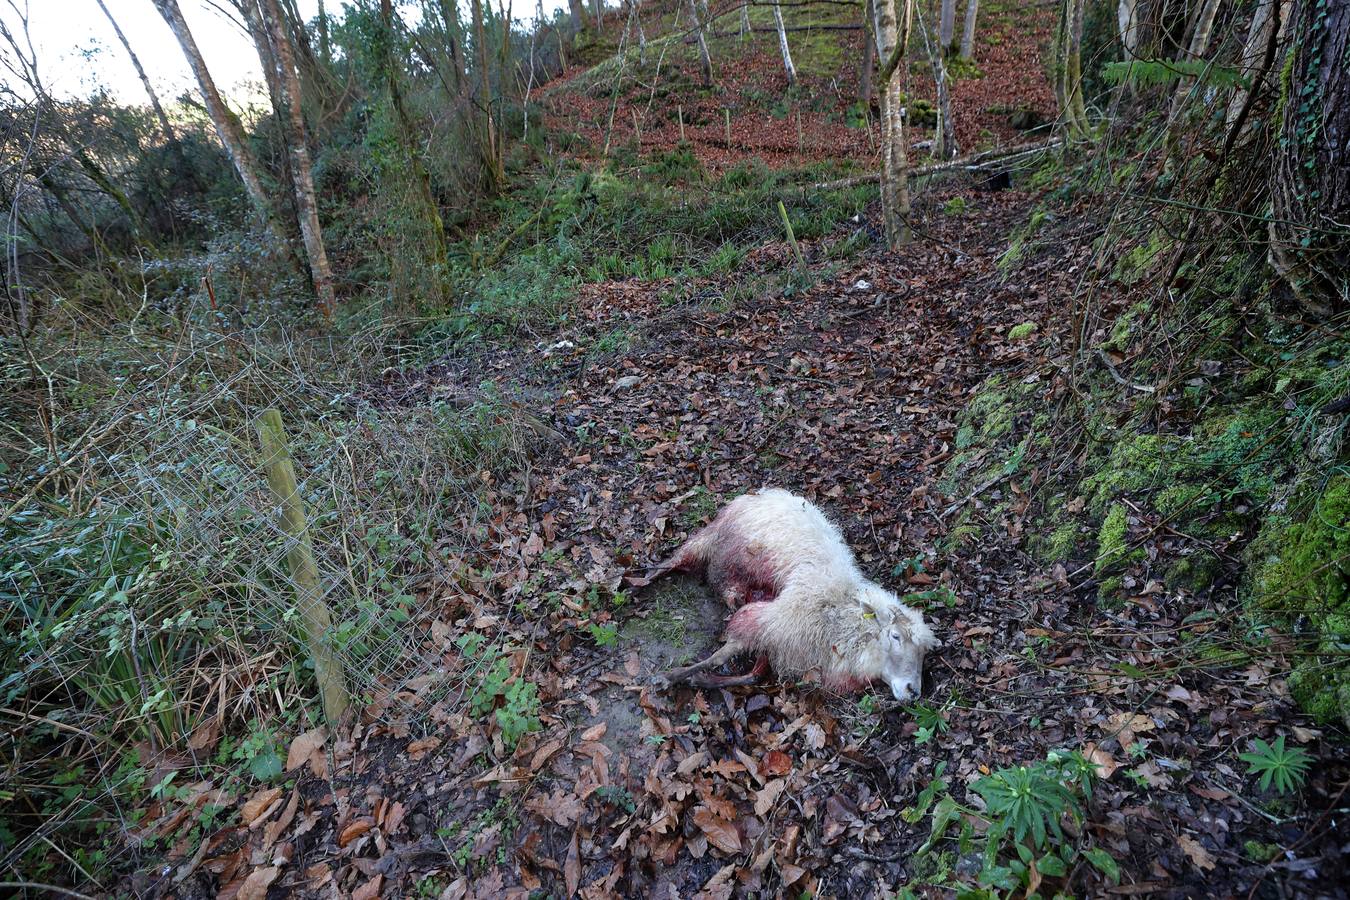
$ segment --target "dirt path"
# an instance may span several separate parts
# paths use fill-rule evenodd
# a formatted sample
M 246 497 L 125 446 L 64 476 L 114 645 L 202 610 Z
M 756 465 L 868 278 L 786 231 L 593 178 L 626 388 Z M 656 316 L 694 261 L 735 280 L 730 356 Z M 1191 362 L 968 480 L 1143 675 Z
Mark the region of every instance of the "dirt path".
M 1181 652 L 1207 627 L 1181 628 L 1184 617 L 1205 610 L 1216 622 L 1233 613 L 1231 591 L 1198 597 L 1151 589 L 1124 609 L 1098 609 L 1091 587 L 1070 591 L 1061 573 L 1043 573 L 1015 546 L 1033 477 L 995 487 L 1017 499 L 978 541 L 938 553 L 952 519 L 937 483 L 954 450 L 957 415 L 973 389 L 994 372 L 1035 386 L 1048 369 L 1044 341 L 1008 341 L 1011 327 L 1034 320 L 1043 334 L 1058 334 L 1090 239 L 1072 222 L 1006 277 L 995 268 L 1011 230 L 1026 220 L 1033 198 L 1010 192 L 968 195 L 968 216 L 927 215 L 933 229 L 896 256 L 875 250 L 800 294 L 767 296 L 721 311 L 711 284 L 700 306 L 665 306 L 651 285 L 611 284 L 587 289 L 578 326 L 542 342 L 535 356 L 485 355 L 474 372 L 434 366 L 403 397 L 467 376 L 552 394 L 551 421 L 569 440 L 538 460 L 521 484 L 492 486 L 497 527 L 483 541 L 495 575 L 467 588 L 462 580 L 439 589 L 452 630 L 508 639 L 519 648 L 512 662 L 539 686 L 541 728 L 510 752 L 490 717 L 430 711 L 420 733 L 376 716 L 354 743 L 339 746 L 331 786 L 315 780 L 302 786 L 311 826 L 292 843 L 290 888 L 400 884 L 399 892 L 492 897 L 541 889 L 554 895 L 680 897 L 811 891 L 814 896 L 881 896 L 915 876 L 911 854 L 927 837 L 928 821 L 900 817 L 943 764 L 954 794 L 991 768 L 1035 760 L 1062 746 L 1092 754 L 1108 776 L 1095 795 L 1090 829 L 1134 880 L 1165 896 L 1220 895 L 1258 883 L 1324 884 L 1339 871 L 1331 825 L 1322 818 L 1306 835 L 1287 819 L 1255 812 L 1234 755 L 1288 714 L 1289 699 L 1259 661 L 1201 670 Z M 631 573 L 659 559 L 735 494 L 770 483 L 804 493 L 835 515 L 869 574 L 922 605 L 947 646 L 931 657 L 925 696 L 944 711 L 946 729 L 922 736 L 912 714 L 876 697 L 862 702 L 779 680 L 737 691 L 656 691 L 650 676 L 711 647 L 725 611 L 700 587 L 681 580 L 633 591 Z M 1265 867 L 1243 850 L 1248 840 L 1301 849 Z M 1312 775 L 1307 800 L 1318 803 L 1344 773 L 1330 765 Z M 954 851 L 924 864 L 970 875 L 980 864 Z M 788 265 L 786 248 L 767 247 L 746 265 Z

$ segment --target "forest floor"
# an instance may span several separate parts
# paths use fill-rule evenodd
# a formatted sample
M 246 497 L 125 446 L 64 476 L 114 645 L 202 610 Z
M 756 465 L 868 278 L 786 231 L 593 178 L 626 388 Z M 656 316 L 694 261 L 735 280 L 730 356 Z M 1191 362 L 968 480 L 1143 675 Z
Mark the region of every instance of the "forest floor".
M 1058 214 L 1014 267 L 998 264 L 1040 198 L 1025 190 L 987 191 L 956 181 L 927 189 L 915 217 L 925 226 L 896 254 L 881 248 L 878 211 L 804 247 L 810 274 L 749 300 L 727 303 L 729 276 L 687 284 L 632 280 L 584 284 L 561 331 L 387 375 L 364 389 L 364 399 L 395 410 L 486 383 L 517 401 L 546 434 L 517 480 L 482 479 L 492 522 L 473 552 L 444 564 L 419 592 L 421 653 L 443 666 L 435 680 L 468 682 L 461 697 L 444 698 L 416 683 L 366 708 L 354 732 L 334 738 L 318 727 L 294 739 L 286 768 L 299 779 L 243 798 L 239 824 L 184 852 L 181 866 L 137 875 L 132 890 L 152 892 L 173 874 L 179 896 L 560 896 L 727 897 L 734 894 L 882 897 L 908 883 L 939 897 L 980 869 L 978 853 L 943 835 L 924 853 L 935 783 L 962 799 L 975 778 L 1069 747 L 1100 767 L 1084 834 L 1120 864 L 1118 885 L 1083 865 L 1068 874 L 1074 891 L 1125 896 L 1343 896 L 1346 876 L 1334 810 L 1350 774 L 1326 735 L 1302 724 L 1282 679 L 1284 647 L 1248 655 L 1232 582 L 1200 592 L 1134 583 L 1124 604 L 1100 604 L 1091 566 L 1043 566 L 1022 549 L 1041 484 L 1075 443 L 1067 435 L 977 496 L 950 495 L 959 414 L 990 375 L 1041 392 L 1047 407 L 1062 395 L 1071 326 L 1066 313 L 1101 232 L 1092 209 Z M 922 609 L 945 645 L 929 657 L 922 706 L 899 706 L 877 695 L 845 697 L 771 677 L 755 687 L 711 691 L 657 688 L 654 676 L 715 647 L 727 611 L 701 585 L 679 577 L 648 586 L 642 575 L 737 494 L 774 484 L 814 499 L 841 525 L 865 572 Z M 862 32 L 829 32 L 831 45 L 800 54 L 802 85 L 788 94 L 773 34 L 757 33 L 744 52 L 733 31 L 713 39 L 721 74 L 719 92 L 701 91 L 691 46 L 668 42 L 665 73 L 642 81 L 617 68 L 577 66 L 541 91 L 548 130 L 579 135 L 574 157 L 596 159 L 607 142 L 650 159 L 685 142 L 713 173 L 755 157 L 781 168 L 828 159 L 874 168 L 876 129 L 837 86 L 854 80 Z M 954 107 L 962 151 L 1023 140 L 1006 117 L 1020 107 L 1052 119 L 1054 105 L 1041 68 L 1054 8 L 991 4 L 982 26 L 978 76 L 955 82 Z M 1319 760 L 1297 800 L 1260 791 L 1237 754 L 1281 733 Z M 473 711 L 473 680 L 484 678 L 475 647 L 511 647 L 507 679 L 534 689 Z M 795 264 L 789 245 L 772 241 L 749 253 L 735 278 L 790 271 Z M 841 263 L 828 251 L 862 232 L 869 248 Z M 983 526 L 976 541 L 952 533 L 959 512 Z M 507 732 L 533 715 L 541 727 L 519 736 Z M 178 827 L 151 814 L 146 832 Z M 913 70 L 917 97 L 932 84 Z
M 1080 748 L 1102 774 L 1086 827 L 1125 872 L 1120 886 L 1077 873 L 1095 894 L 1174 896 L 1337 894 L 1345 876 L 1329 796 L 1348 774 L 1318 730 L 1299 726 L 1273 657 L 1232 656 L 1197 664 L 1204 648 L 1238 646 L 1234 591 L 1187 592 L 1140 584 L 1123 606 L 1099 605 L 1092 581 L 1038 565 L 1018 547 L 1036 472 L 994 488 L 1016 498 L 977 544 L 946 545 L 955 503 L 939 486 L 963 404 L 991 373 L 1048 388 L 1066 363 L 1048 350 L 1068 331 L 1061 305 L 1090 256 L 1093 222 L 1069 216 L 1009 275 L 996 266 L 1011 231 L 1028 217 L 1032 195 L 965 189 L 966 215 L 938 212 L 958 191 L 937 189 L 928 199 L 928 231 L 895 255 L 876 248 L 842 267 L 824 262 L 828 239 L 806 247 L 814 284 L 723 310 L 712 282 L 675 306 L 651 283 L 604 283 L 584 289 L 572 328 L 542 338 L 534 353 L 503 350 L 390 375 L 371 394 L 385 405 L 412 404 L 454 385 L 492 382 L 542 400 L 533 411 L 559 429 L 518 483 L 489 485 L 494 524 L 468 565 L 483 577 L 446 577 L 425 588 L 425 645 L 453 674 L 467 666 L 462 634 L 517 646 L 512 668 L 533 670 L 542 727 L 510 747 L 497 723 L 404 694 L 402 704 L 370 707 L 353 736 L 327 744 L 321 730 L 297 737 L 289 760 L 302 774 L 292 791 L 267 787 L 248 799 L 230 839 L 214 842 L 183 893 L 226 896 L 301 895 L 503 897 L 541 890 L 556 896 L 726 897 L 735 892 L 866 897 L 980 867 L 954 840 L 919 858 L 930 822 L 904 813 L 939 776 L 956 792 L 993 768 L 1043 759 L 1055 747 Z M 701 586 L 680 578 L 646 587 L 641 576 L 734 495 L 769 484 L 813 497 L 841 524 L 865 571 L 923 608 L 945 645 L 929 657 L 924 703 L 938 715 L 922 731 L 913 708 L 777 680 L 734 690 L 657 689 L 652 676 L 713 647 L 725 613 Z M 1259 795 L 1236 754 L 1291 723 L 1294 740 L 1322 758 L 1298 802 Z M 772 243 L 746 265 L 790 267 L 789 247 Z M 1013 341 L 1009 330 L 1035 321 L 1036 337 Z M 1260 847 L 1289 848 L 1264 860 Z

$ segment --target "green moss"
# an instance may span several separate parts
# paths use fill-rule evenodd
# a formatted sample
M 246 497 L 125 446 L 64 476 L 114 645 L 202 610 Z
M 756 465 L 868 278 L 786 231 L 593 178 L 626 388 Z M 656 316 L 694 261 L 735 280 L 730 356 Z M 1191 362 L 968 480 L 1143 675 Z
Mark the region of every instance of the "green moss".
M 1277 844 L 1266 844 L 1251 840 L 1247 840 L 1243 846 L 1243 851 L 1248 858 L 1258 863 L 1264 864 L 1273 861 L 1281 852 L 1281 847 Z
M 1344 607 L 1350 594 L 1350 517 L 1350 476 L 1341 475 L 1332 479 L 1304 519 L 1286 524 L 1278 520 L 1272 524 L 1278 531 L 1260 543 L 1266 554 L 1255 580 L 1254 596 L 1262 606 L 1329 616 Z
M 1181 557 L 1169 566 L 1164 576 L 1164 583 L 1169 589 L 1186 588 L 1193 590 L 1200 590 L 1213 584 L 1222 569 L 1219 560 L 1209 553 L 1202 552 L 1197 554 Z
M 1084 479 L 1083 486 L 1089 495 L 1089 507 L 1095 515 L 1101 515 L 1111 500 L 1123 493 L 1151 488 L 1160 482 L 1168 471 L 1168 461 L 1175 458 L 1179 442 L 1170 437 L 1154 434 L 1139 434 L 1118 439 L 1114 444 L 1108 458 L 1098 471 Z
M 1042 543 L 1038 555 L 1045 561 L 1049 563 L 1065 561 L 1071 557 L 1078 541 L 1079 533 L 1079 527 L 1077 521 L 1068 521 L 1058 527 L 1047 536 Z
M 1096 559 L 1096 570 L 1099 574 L 1127 560 L 1128 522 L 1126 506 L 1117 502 L 1111 506 L 1100 526 Z
M 1037 323 L 1028 321 L 1017 325 L 1008 331 L 1007 337 L 1011 340 L 1020 340 L 1029 336 L 1038 329 Z

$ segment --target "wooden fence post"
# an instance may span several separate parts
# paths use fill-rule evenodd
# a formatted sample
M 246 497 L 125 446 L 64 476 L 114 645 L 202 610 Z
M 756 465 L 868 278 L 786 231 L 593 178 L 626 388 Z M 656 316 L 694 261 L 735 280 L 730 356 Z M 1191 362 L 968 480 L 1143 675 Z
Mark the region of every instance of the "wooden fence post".
M 807 276 L 807 268 L 803 253 L 797 240 L 788 215 L 783 202 L 778 200 L 778 209 L 785 228 L 787 238 L 798 263 L 799 271 L 802 276 Z
M 288 562 L 302 625 L 305 631 L 325 714 L 330 723 L 336 724 L 347 709 L 349 698 L 346 679 L 341 661 L 325 640 L 331 625 L 331 615 L 322 597 L 321 584 L 309 534 L 304 503 L 298 492 L 295 470 L 291 459 L 280 412 L 275 408 L 265 410 L 259 417 L 256 424 L 262 448 L 264 465 L 269 486 L 281 505 L 282 526 L 290 540 Z

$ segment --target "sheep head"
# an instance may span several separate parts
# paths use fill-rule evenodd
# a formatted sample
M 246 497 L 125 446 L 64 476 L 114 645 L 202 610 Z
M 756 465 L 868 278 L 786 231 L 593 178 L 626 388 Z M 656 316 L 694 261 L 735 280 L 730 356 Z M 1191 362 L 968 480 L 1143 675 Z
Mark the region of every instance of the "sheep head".
M 939 642 L 918 612 L 903 604 L 892 594 L 877 586 L 871 585 L 859 598 L 863 618 L 875 635 L 878 643 L 880 671 L 879 677 L 886 681 L 897 700 L 904 701 L 917 698 L 921 694 L 923 665 L 927 651 L 938 646 Z

